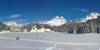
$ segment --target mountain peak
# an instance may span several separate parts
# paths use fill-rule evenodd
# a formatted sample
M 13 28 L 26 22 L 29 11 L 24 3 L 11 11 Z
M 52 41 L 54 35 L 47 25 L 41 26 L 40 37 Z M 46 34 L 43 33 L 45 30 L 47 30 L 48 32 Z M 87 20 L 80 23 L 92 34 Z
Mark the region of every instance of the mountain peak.
M 15 27 L 20 27 L 24 25 L 22 24 L 17 24 L 16 21 L 10 21 L 8 22 L 4 22 L 4 24 L 8 25 L 6 26 Z
M 19 25 L 14 21 L 10 21 L 8 22 L 4 22 L 4 24 L 6 24 L 8 26 L 14 26 Z
M 46 22 L 46 24 L 48 24 L 52 26 L 59 26 L 64 24 L 67 23 L 66 19 L 62 17 L 64 16 L 59 17 L 61 16 L 56 16 L 55 18 L 51 19 L 51 20 Z
M 82 18 L 76 21 L 76 23 L 85 22 L 88 20 L 94 19 L 99 17 L 97 16 L 100 16 L 100 13 L 94 12 L 93 12 L 91 13 L 90 14 L 85 17 L 87 18 Z

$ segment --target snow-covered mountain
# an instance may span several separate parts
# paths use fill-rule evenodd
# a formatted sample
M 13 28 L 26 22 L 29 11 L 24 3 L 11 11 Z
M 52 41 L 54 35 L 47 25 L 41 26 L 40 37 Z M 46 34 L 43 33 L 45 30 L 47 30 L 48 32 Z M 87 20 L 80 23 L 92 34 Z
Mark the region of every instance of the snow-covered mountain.
M 100 16 L 100 13 L 94 12 L 92 12 L 92 13 L 86 16 L 86 18 L 83 18 L 76 21 L 76 23 L 85 22 L 88 20 L 94 19 L 99 17 L 97 16 Z
M 10 21 L 8 22 L 4 22 L 5 25 L 12 27 L 20 27 L 24 25 L 22 24 L 18 24 L 14 21 Z
M 66 19 L 61 16 L 62 17 L 57 16 L 51 20 L 46 22 L 46 24 L 49 24 L 51 26 L 59 26 L 64 24 L 67 23 Z
M 4 24 L 6 24 L 8 26 L 14 26 L 19 25 L 14 21 L 10 21 L 8 22 L 4 22 Z
M 51 26 L 60 26 L 66 23 L 68 23 L 66 19 L 64 18 L 62 17 L 64 16 L 56 16 L 56 17 L 48 21 L 43 22 L 39 22 L 39 24 L 49 24 Z M 93 19 L 98 18 L 99 15 L 100 17 L 100 13 L 94 12 L 92 12 L 92 13 L 86 16 L 86 18 L 83 18 L 76 20 L 76 23 L 87 22 L 85 21 Z M 20 27 L 26 24 L 18 24 L 14 21 L 8 21 L 10 22 L 5 22 L 3 23 L 7 25 L 7 26 Z

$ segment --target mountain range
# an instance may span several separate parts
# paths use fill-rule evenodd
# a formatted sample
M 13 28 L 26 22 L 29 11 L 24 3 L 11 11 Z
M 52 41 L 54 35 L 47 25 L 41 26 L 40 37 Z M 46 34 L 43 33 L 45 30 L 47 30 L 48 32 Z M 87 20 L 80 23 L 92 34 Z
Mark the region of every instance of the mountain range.
M 18 24 L 14 21 L 4 22 L 3 25 L 8 26 L 7 28 L 10 27 L 8 28 L 13 27 L 18 27 L 22 29 L 23 30 L 24 29 L 28 29 L 28 31 L 30 31 L 33 25 L 37 25 L 36 26 L 39 30 L 43 25 L 44 28 L 48 28 L 56 32 L 62 32 L 75 33 L 96 33 L 100 32 L 100 14 L 96 12 L 92 12 L 92 13 L 88 15 L 84 18 L 79 19 L 73 22 L 70 22 L 67 20 L 62 16 L 57 16 L 54 18 L 48 21 L 40 23 L 39 21 L 39 23 L 35 23 L 23 24 Z M 2 23 L 1 26 L 2 27 Z
M 62 16 L 54 16 L 56 17 L 48 21 L 44 22 L 38 22 L 41 24 L 49 24 L 51 26 L 58 26 L 62 25 L 66 23 L 70 23 Z M 86 22 L 88 20 L 94 19 L 98 17 L 99 15 L 100 17 L 100 14 L 96 12 L 92 12 L 92 13 L 86 16 L 86 18 L 77 19 L 76 21 L 73 21 L 77 23 Z M 20 26 L 19 27 L 23 26 L 23 24 L 18 24 L 14 21 L 10 21 L 8 22 L 4 22 L 4 24 L 6 24 L 8 26 L 18 26 L 16 27 Z

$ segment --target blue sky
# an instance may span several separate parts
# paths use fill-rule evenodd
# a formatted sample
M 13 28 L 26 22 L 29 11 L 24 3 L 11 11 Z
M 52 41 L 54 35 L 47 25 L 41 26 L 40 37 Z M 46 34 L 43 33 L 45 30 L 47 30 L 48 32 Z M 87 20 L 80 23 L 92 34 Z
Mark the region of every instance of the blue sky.
M 19 23 L 29 23 L 41 21 L 47 21 L 55 17 L 56 16 L 63 16 L 65 19 L 75 21 L 73 20 L 78 19 L 86 17 L 86 15 L 90 14 L 92 12 L 98 12 L 99 14 L 100 10 L 100 0 L 0 0 L 0 22 L 15 21 L 17 21 Z

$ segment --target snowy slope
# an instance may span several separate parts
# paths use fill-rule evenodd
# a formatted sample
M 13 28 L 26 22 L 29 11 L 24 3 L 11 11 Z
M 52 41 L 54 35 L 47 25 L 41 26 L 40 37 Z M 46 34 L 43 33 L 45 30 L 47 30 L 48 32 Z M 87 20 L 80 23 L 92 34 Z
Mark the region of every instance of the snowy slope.
M 3 50 L 49 50 L 51 47 L 51 50 L 100 50 L 100 42 L 99 37 L 100 39 L 100 34 L 66 34 L 62 33 L 64 34 L 60 33 L 38 33 L 34 32 L 36 33 L 6 33 L 0 34 L 0 49 Z M 20 36 L 18 37 L 20 37 L 19 40 L 16 40 L 16 37 Z

